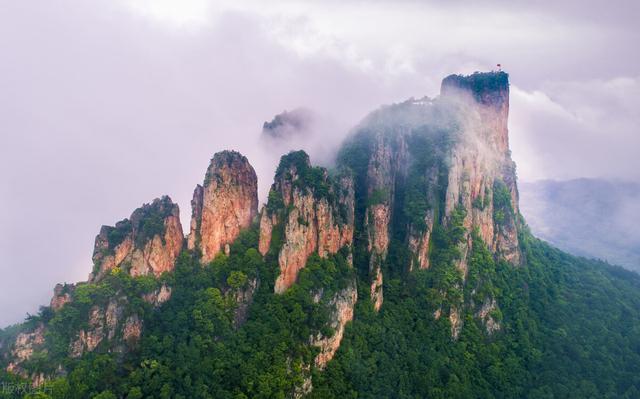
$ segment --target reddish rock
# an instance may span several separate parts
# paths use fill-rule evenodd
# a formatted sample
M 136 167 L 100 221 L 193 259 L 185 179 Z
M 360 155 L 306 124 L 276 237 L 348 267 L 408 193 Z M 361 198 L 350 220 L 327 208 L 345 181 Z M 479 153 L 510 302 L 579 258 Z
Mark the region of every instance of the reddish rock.
M 216 255 L 227 248 L 238 236 L 242 230 L 249 227 L 257 215 L 258 200 L 257 191 L 257 177 L 255 171 L 246 158 L 236 151 L 224 151 L 215 154 L 208 168 L 203 186 L 197 186 L 194 192 L 194 197 L 192 201 L 192 210 L 191 231 L 188 238 L 189 249 L 200 249 L 202 256 L 202 263 L 207 263 L 214 259 Z
M 53 311 L 57 311 L 61 309 L 65 304 L 70 303 L 72 299 L 71 295 L 75 287 L 71 284 L 57 284 L 54 289 L 54 294 L 50 302 L 50 306 Z
M 133 276 L 152 274 L 158 276 L 165 272 L 173 270 L 176 259 L 182 249 L 184 238 L 180 221 L 178 205 L 172 202 L 167 195 L 160 199 L 156 199 L 150 204 L 146 204 L 134 211 L 130 218 L 117 223 L 115 227 L 103 226 L 96 238 L 93 257 L 95 268 L 89 280 L 94 282 L 99 280 L 116 266 L 126 270 Z
M 334 254 L 341 248 L 352 244 L 354 223 L 354 194 L 352 177 L 342 176 L 338 178 L 330 178 L 326 170 L 311 166 L 307 154 L 299 150 L 282 157 L 271 191 L 269 202 L 261 217 L 259 250 L 263 255 L 268 252 L 274 225 L 281 223 L 284 232 L 282 246 L 278 254 L 280 273 L 275 284 L 275 292 L 281 293 L 295 283 L 300 269 L 304 267 L 309 256 L 316 251 L 322 257 Z
M 328 304 L 332 309 L 329 326 L 335 331 L 332 336 L 326 337 L 319 333 L 318 335 L 311 338 L 311 344 L 320 348 L 320 352 L 314 360 L 316 367 L 323 369 L 329 361 L 333 358 L 341 343 L 343 337 L 346 324 L 353 319 L 355 305 L 357 301 L 357 289 L 354 280 L 351 285 L 335 294 Z M 320 295 L 316 300 L 316 302 L 320 300 Z

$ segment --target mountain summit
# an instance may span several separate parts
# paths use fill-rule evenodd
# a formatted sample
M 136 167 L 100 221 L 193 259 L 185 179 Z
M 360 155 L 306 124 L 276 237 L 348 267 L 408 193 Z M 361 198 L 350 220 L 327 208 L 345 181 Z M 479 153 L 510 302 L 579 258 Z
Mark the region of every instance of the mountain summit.
M 231 150 L 214 154 L 202 184 L 194 189 L 189 236 L 183 237 L 178 208 L 167 196 L 142 206 L 113 227 L 103 226 L 96 238 L 93 270 L 88 282 L 56 286 L 51 304 L 22 324 L 0 331 L 0 378 L 19 383 L 26 381 L 44 391 L 45 398 L 217 398 L 450 397 L 454 398 L 633 397 L 640 395 L 640 276 L 602 263 L 572 257 L 534 238 L 520 214 L 515 166 L 508 147 L 509 79 L 503 71 L 444 78 L 439 98 L 412 99 L 378 109 L 366 117 L 343 143 L 333 169 L 314 166 L 305 151 L 293 151 L 281 157 L 266 203 L 258 213 L 257 176 L 247 157 Z M 280 116 L 263 128 L 273 132 L 297 120 L 294 113 Z

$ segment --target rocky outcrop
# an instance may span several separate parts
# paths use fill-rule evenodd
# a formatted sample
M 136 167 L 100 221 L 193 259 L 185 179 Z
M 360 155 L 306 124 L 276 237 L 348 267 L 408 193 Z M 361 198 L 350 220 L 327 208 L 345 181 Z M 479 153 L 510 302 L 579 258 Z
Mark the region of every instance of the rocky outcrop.
M 387 256 L 390 240 L 392 216 L 394 205 L 396 184 L 398 180 L 403 180 L 407 173 L 408 159 L 407 143 L 403 134 L 393 135 L 378 134 L 374 139 L 375 140 L 367 168 L 367 202 L 368 206 L 365 214 L 364 225 L 368 240 L 368 250 L 370 254 L 369 272 L 371 284 L 370 294 L 374 308 L 377 312 L 383 304 L 383 294 L 382 290 L 383 278 L 382 265 Z
M 21 376 L 25 378 L 38 377 L 37 375 L 31 376 L 23 369 L 22 365 L 33 357 L 35 353 L 44 350 L 45 338 L 45 327 L 43 323 L 38 323 L 35 327 L 30 330 L 21 332 L 17 335 L 10 352 L 11 359 L 6 369 L 7 371 Z M 36 382 L 34 379 L 33 384 L 37 387 Z
M 314 360 L 315 366 L 323 370 L 326 365 L 334 356 L 339 347 L 343 337 L 346 324 L 353 319 L 355 305 L 357 301 L 357 289 L 354 280 L 351 285 L 335 294 L 328 304 L 332 309 L 329 326 L 333 331 L 333 335 L 327 337 L 319 333 L 311 338 L 311 344 L 320 348 L 320 352 Z M 321 300 L 321 294 L 314 298 L 317 301 Z
M 202 255 L 201 259 L 202 263 L 207 263 L 213 260 L 217 254 L 223 251 L 228 252 L 229 246 L 238 236 L 242 230 L 249 227 L 257 215 L 258 200 L 257 191 L 257 177 L 255 171 L 246 158 L 236 151 L 225 151 L 214 154 L 206 174 L 203 186 L 196 186 L 192 202 L 192 209 L 191 230 L 187 241 L 189 249 L 199 249 Z
M 490 335 L 500 330 L 501 326 L 500 322 L 496 319 L 495 315 L 498 310 L 497 303 L 494 298 L 490 298 L 485 300 L 479 310 L 477 311 L 476 316 L 483 324 L 488 335 Z
M 478 228 L 481 237 L 494 253 L 514 264 L 519 264 L 521 259 L 517 234 L 518 194 L 516 183 L 515 165 L 510 156 L 508 134 L 509 90 L 508 74 L 501 72 L 494 73 L 478 73 L 468 76 L 451 75 L 442 81 L 441 96 L 444 102 L 454 102 L 465 117 L 461 120 L 461 132 L 459 140 L 452 149 L 446 196 L 445 211 L 448 217 L 458 205 L 462 205 L 467 212 L 464 224 L 467 229 Z M 464 250 L 460 266 L 461 270 L 466 271 L 466 259 L 464 255 L 469 251 Z M 467 250 L 470 246 L 470 240 L 467 236 Z M 503 200 L 506 193 L 507 203 Z
M 253 298 L 258 286 L 259 282 L 257 278 L 248 279 L 244 286 L 232 291 L 232 296 L 233 296 L 235 305 L 233 323 L 234 327 L 238 328 L 245 323 L 248 317 L 248 311 L 250 306 L 253 302 Z
M 57 284 L 54 289 L 54 294 L 50 302 L 50 306 L 53 311 L 57 311 L 61 309 L 65 304 L 69 303 L 72 299 L 72 294 L 75 288 L 74 284 Z
M 180 221 L 178 205 L 172 202 L 167 195 L 135 210 L 129 219 L 118 222 L 115 227 L 103 226 L 96 238 L 93 257 L 94 270 L 89 279 L 90 282 L 98 281 L 111 270 L 118 267 L 127 271 L 133 276 L 152 274 L 158 276 L 165 272 L 173 270 L 175 261 L 183 246 L 184 238 Z
M 172 294 L 172 288 L 164 284 L 161 287 L 152 292 L 143 295 L 143 300 L 148 303 L 149 303 L 155 307 L 158 307 L 170 299 Z
M 128 298 L 121 296 L 112 299 L 104 306 L 95 305 L 91 307 L 88 317 L 87 327 L 80 330 L 70 344 L 69 349 L 69 356 L 73 358 L 78 358 L 87 353 L 95 351 L 104 341 L 109 351 L 122 352 L 125 348 L 124 343 L 128 347 L 135 345 L 140 337 L 142 330 L 142 321 L 136 313 L 127 316 L 127 308 Z
M 127 345 L 132 346 L 136 344 L 140 338 L 142 333 L 142 322 L 136 313 L 127 318 L 122 329 L 122 339 Z
M 280 272 L 275 284 L 275 292 L 282 293 L 296 281 L 299 270 L 304 267 L 309 256 L 316 251 L 322 258 L 335 253 L 341 248 L 352 244 L 354 227 L 354 201 L 353 180 L 348 175 L 332 179 L 325 169 L 311 166 L 307 154 L 299 150 L 282 157 L 269 196 L 269 201 L 261 216 L 259 249 L 261 253 L 266 254 L 271 244 L 272 233 L 276 225 L 280 225 L 284 233 L 281 247 L 278 251 L 278 260 Z
M 102 340 L 106 338 L 105 329 L 105 313 L 98 305 L 91 308 L 89 316 L 88 327 L 79 331 L 76 339 L 71 343 L 69 351 L 70 356 L 74 358 L 80 357 L 85 353 L 95 350 Z M 117 321 L 117 317 L 112 316 L 109 321 L 113 323 Z M 115 309 L 111 309 L 112 313 Z
M 449 312 L 449 320 L 451 327 L 451 335 L 454 340 L 458 338 L 462 328 L 463 321 L 460 309 L 452 305 Z

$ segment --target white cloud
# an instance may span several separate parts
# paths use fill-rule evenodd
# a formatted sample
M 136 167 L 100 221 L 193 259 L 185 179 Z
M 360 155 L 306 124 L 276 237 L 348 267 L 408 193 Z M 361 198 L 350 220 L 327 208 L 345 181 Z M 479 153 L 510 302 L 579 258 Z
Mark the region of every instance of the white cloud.
M 519 167 L 519 175 L 526 180 L 549 178 L 563 179 L 581 177 L 601 177 L 640 180 L 640 160 L 637 156 L 637 150 L 640 146 L 640 113 L 636 112 L 640 105 L 640 78 L 621 77 L 608 80 L 599 80 L 556 82 L 545 83 L 540 90 L 528 92 L 512 85 L 510 130 L 512 148 Z

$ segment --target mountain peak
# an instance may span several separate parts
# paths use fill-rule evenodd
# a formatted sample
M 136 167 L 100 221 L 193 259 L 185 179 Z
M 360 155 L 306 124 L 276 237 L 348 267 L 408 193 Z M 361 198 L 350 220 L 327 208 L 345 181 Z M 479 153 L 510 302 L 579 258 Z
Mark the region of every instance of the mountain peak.
M 475 72 L 470 75 L 462 75 L 452 74 L 443 79 L 441 85 L 441 95 L 446 97 L 458 91 L 462 91 L 470 93 L 477 101 L 485 105 L 499 105 L 508 101 L 509 93 L 509 76 L 506 72 L 500 71 L 493 71 L 489 72 Z

